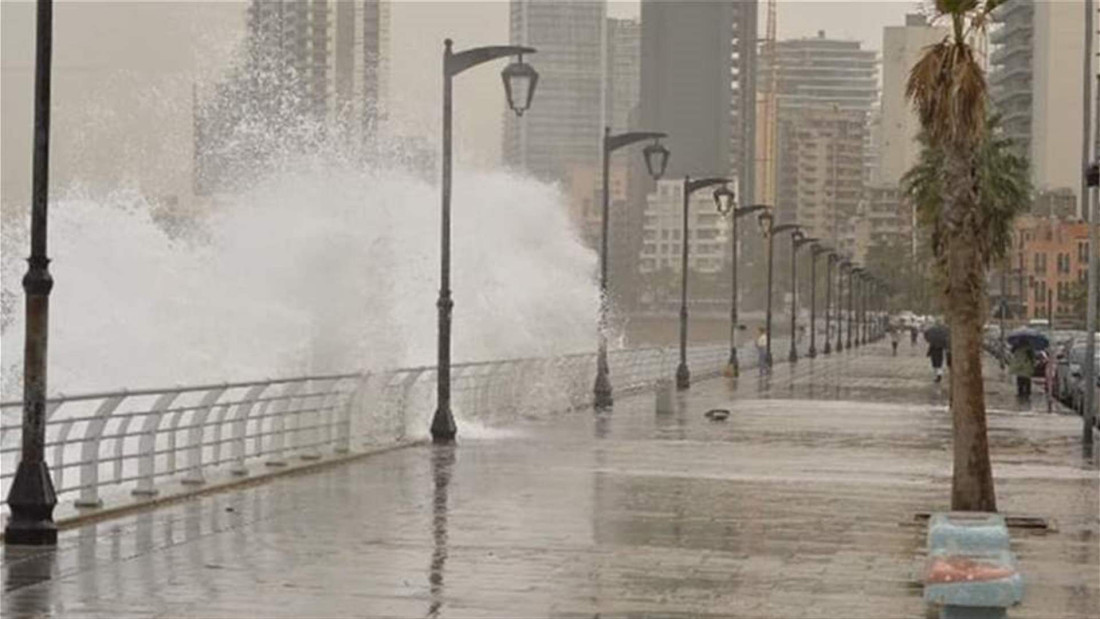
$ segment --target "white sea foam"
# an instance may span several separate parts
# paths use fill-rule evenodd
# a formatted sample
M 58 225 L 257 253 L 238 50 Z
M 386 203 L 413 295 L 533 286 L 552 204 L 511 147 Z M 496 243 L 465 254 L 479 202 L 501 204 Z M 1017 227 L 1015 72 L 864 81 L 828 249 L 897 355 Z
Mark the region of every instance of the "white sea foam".
M 155 386 L 434 363 L 439 262 L 439 188 L 412 173 L 382 165 L 363 170 L 339 161 L 313 159 L 288 168 L 218 206 L 184 236 L 169 234 L 140 196 L 124 191 L 93 197 L 69 194 L 50 205 L 50 250 L 55 287 L 51 298 L 49 388 L 51 393 Z M 453 228 L 454 361 L 556 354 L 588 349 L 593 338 L 599 291 L 594 284 L 595 254 L 580 244 L 568 220 L 560 193 L 554 187 L 501 172 L 458 172 L 455 181 Z M 4 258 L 3 399 L 19 398 L 23 339 L 22 274 L 25 268 L 25 225 L 5 228 Z

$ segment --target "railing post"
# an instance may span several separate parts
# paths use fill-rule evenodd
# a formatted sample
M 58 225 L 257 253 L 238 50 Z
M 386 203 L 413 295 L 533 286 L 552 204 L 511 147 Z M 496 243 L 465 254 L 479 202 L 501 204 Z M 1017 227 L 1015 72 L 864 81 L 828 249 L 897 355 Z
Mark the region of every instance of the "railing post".
M 155 468 L 156 434 L 165 410 L 172 404 L 179 395 L 179 391 L 174 390 L 160 395 L 155 401 L 152 408 L 143 421 L 138 447 L 138 476 L 137 485 L 130 493 L 135 496 L 155 496 L 158 491 L 154 488 Z
M 231 430 L 232 434 L 231 443 L 233 465 L 230 470 L 231 474 L 239 476 L 247 475 L 249 471 L 245 463 L 247 448 L 246 441 L 248 417 L 255 406 L 259 398 L 271 383 L 268 381 L 263 383 L 251 386 L 244 395 L 242 403 L 236 408 L 236 414 L 231 422 Z
M 281 395 L 283 399 L 277 402 L 274 406 L 273 416 L 271 424 L 272 431 L 271 444 L 271 458 L 264 464 L 268 466 L 277 467 L 285 466 L 286 426 L 285 416 L 291 402 L 304 385 L 300 382 L 291 382 L 286 384 Z
M 81 488 L 79 498 L 74 502 L 77 507 L 97 508 L 101 506 L 102 502 L 98 495 L 99 460 L 98 453 L 102 434 L 109 416 L 121 403 L 127 396 L 125 391 L 120 394 L 106 399 L 102 402 L 87 425 L 81 447 L 80 482 Z
M 322 411 L 339 379 L 331 378 L 312 381 L 320 393 L 303 399 L 302 409 L 309 408 L 308 401 L 316 398 L 316 411 L 304 411 L 298 415 L 298 424 L 299 430 L 296 434 L 296 445 L 301 452 L 298 457 L 303 460 L 315 460 L 320 459 L 321 455 L 317 448 L 318 438 L 318 422 Z M 303 430 L 303 426 L 307 427 Z
M 204 397 L 192 416 L 192 425 L 188 433 L 188 470 L 180 482 L 184 484 L 196 485 L 205 483 L 203 472 L 203 445 L 202 440 L 204 433 L 204 427 L 207 417 L 217 401 L 227 390 L 226 385 L 211 390 Z

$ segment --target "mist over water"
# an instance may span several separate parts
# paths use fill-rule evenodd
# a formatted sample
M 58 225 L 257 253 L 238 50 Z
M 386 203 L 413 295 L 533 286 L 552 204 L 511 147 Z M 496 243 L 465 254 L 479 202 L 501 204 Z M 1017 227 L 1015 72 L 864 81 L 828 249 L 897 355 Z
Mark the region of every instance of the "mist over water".
M 363 168 L 338 159 L 313 156 L 286 167 L 181 228 L 169 225 L 135 192 L 120 191 L 100 198 L 70 194 L 53 201 L 50 214 L 50 252 L 55 285 L 51 298 L 49 387 L 51 393 L 228 381 L 309 373 L 434 364 L 439 263 L 439 188 L 411 172 L 383 164 Z M 455 361 L 555 354 L 591 348 L 598 304 L 594 253 L 580 244 L 566 216 L 563 199 L 554 187 L 501 172 L 458 172 L 453 203 L 452 284 L 455 299 L 453 353 Z M 24 298 L 20 286 L 27 253 L 26 223 L 4 229 L 3 400 L 21 397 Z

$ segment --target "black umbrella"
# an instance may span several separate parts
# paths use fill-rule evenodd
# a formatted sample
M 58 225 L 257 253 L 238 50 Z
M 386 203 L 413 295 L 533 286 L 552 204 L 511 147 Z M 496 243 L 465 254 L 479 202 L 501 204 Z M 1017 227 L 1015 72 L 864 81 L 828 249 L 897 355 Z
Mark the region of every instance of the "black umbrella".
M 1035 351 L 1046 350 L 1049 346 L 1049 339 L 1047 335 L 1034 329 L 1028 328 L 1021 328 L 1010 333 L 1005 339 L 1011 347 L 1015 348 L 1026 345 L 1031 347 Z
M 950 333 L 947 327 L 941 324 L 936 324 L 925 330 L 924 335 L 925 340 L 931 345 L 939 347 L 945 348 L 949 345 Z

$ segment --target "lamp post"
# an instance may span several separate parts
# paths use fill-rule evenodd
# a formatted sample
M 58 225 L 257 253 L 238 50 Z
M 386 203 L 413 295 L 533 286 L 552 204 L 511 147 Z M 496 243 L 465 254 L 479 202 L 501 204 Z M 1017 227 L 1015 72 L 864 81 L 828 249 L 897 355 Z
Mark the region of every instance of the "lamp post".
M 853 348 L 854 303 L 855 282 L 859 273 L 862 269 L 853 265 L 848 269 L 848 304 L 847 327 L 846 345 L 849 350 Z
M 827 254 L 826 298 L 825 315 L 825 339 L 824 354 L 829 355 L 832 351 L 830 332 L 832 313 L 833 264 L 837 262 L 838 256 L 835 251 L 830 250 Z
M 798 249 L 804 245 L 816 243 L 819 239 L 813 238 L 805 237 L 801 230 L 797 230 L 792 233 L 791 256 L 791 331 L 789 353 L 789 361 L 793 363 L 798 361 L 796 336 L 797 322 L 797 265 Z
M 733 208 L 735 197 L 728 187 L 724 186 L 715 190 L 715 200 L 720 214 L 730 216 L 731 222 L 731 293 L 730 356 L 728 362 L 732 376 L 739 377 L 739 364 L 737 348 L 738 309 L 738 248 L 739 234 L 738 219 L 745 216 L 771 207 L 761 204 Z
M 831 250 L 815 243 L 811 248 L 811 276 L 810 339 L 810 343 L 808 353 L 808 357 L 812 359 L 817 356 L 816 343 L 816 263 L 817 257 L 821 254 L 828 254 Z
M 774 263 L 774 237 L 777 233 L 799 229 L 798 224 L 783 224 L 778 226 L 774 226 L 774 216 L 770 210 L 765 210 L 758 218 L 758 222 L 764 235 L 767 239 L 767 259 L 766 322 L 765 326 L 766 338 L 765 365 L 770 369 L 773 363 L 772 348 L 772 306 Z
M 690 195 L 696 191 L 715 185 L 724 185 L 732 181 L 726 178 L 716 177 L 693 180 L 686 175 L 683 182 L 682 193 L 681 278 L 680 335 L 680 361 L 677 369 L 676 378 L 677 390 L 687 390 L 690 386 L 690 371 L 687 364 L 687 331 L 688 327 L 687 288 L 689 248 L 689 237 L 688 220 Z
M 667 134 L 656 132 L 632 132 L 612 135 L 610 127 L 605 125 L 603 139 L 603 166 L 600 271 L 600 308 L 598 330 L 597 374 L 594 387 L 594 404 L 597 410 L 611 407 L 613 403 L 612 388 L 609 376 L 609 366 L 607 356 L 607 315 L 609 302 L 608 293 L 608 277 L 609 190 L 610 156 L 614 151 L 632 144 L 647 140 L 654 140 L 643 151 L 647 169 L 653 179 L 658 180 L 666 169 L 669 151 L 658 142 Z
M 875 309 L 875 299 L 876 281 L 873 276 L 868 276 L 867 281 L 867 288 L 865 296 L 864 325 L 863 324 L 864 338 L 864 345 L 873 342 L 873 328 L 876 314 Z
M 843 259 L 838 262 L 837 275 L 837 300 L 836 304 L 837 324 L 836 351 L 841 353 L 844 349 L 843 335 L 844 331 L 844 317 L 843 312 L 845 291 L 844 286 L 844 272 L 851 269 L 853 265 L 848 259 Z
M 861 272 L 857 280 L 856 319 L 856 332 L 855 339 L 857 347 L 864 345 L 866 342 L 865 336 L 866 316 L 866 297 L 868 285 L 868 281 L 866 272 Z
M 1094 443 L 1093 430 L 1096 424 L 1097 405 L 1096 398 L 1097 366 L 1096 361 L 1097 323 L 1100 312 L 1100 224 L 1100 196 L 1096 195 L 1100 182 L 1100 166 L 1095 161 L 1086 171 L 1087 187 L 1090 191 L 1083 195 L 1092 199 L 1083 203 L 1087 205 L 1091 204 L 1091 212 L 1089 220 L 1088 285 L 1087 297 L 1088 307 L 1086 314 L 1086 352 L 1083 370 L 1085 385 L 1082 416 L 1084 424 L 1083 429 L 1083 446 L 1091 452 Z M 1100 151 L 1100 140 L 1097 140 L 1096 148 Z
M 501 73 L 509 106 L 519 117 L 530 106 L 538 80 L 538 73 L 523 61 L 523 54 L 536 53 L 534 48 L 515 46 L 493 46 L 474 48 L 456 53 L 452 52 L 452 39 L 445 39 L 443 58 L 443 126 L 441 236 L 441 283 L 437 303 L 438 319 L 437 406 L 431 425 L 431 434 L 434 443 L 450 443 L 454 441 L 456 428 L 451 408 L 450 376 L 451 325 L 453 305 L 450 287 L 450 234 L 452 179 L 452 83 L 455 76 L 473 67 L 502 57 L 517 56 L 518 60 L 508 65 Z
M 38 0 L 36 29 L 35 104 L 32 184 L 31 247 L 28 270 L 22 281 L 26 297 L 25 314 L 24 375 L 23 413 L 20 460 L 7 497 L 11 517 L 5 528 L 5 543 L 15 545 L 57 545 L 57 529 L 52 516 L 56 501 L 56 494 L 45 458 L 45 439 L 49 297 L 53 283 L 48 267 L 47 244 L 51 72 L 52 50 L 52 0 Z

